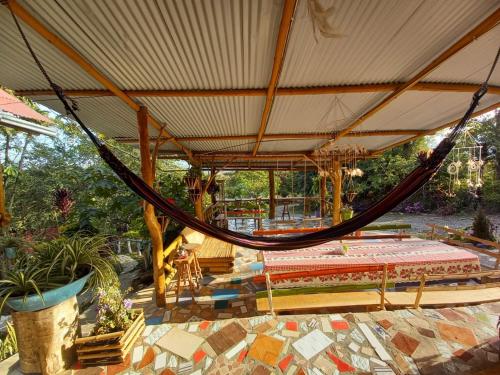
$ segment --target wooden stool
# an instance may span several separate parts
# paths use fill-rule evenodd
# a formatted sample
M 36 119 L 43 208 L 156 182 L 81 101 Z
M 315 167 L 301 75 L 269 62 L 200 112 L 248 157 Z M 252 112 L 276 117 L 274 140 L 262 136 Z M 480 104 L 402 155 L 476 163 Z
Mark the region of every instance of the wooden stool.
M 203 278 L 200 265 L 199 264 L 197 257 L 197 251 L 201 248 L 201 244 L 193 243 L 189 244 L 189 243 L 183 245 L 184 249 L 188 251 L 188 253 L 193 255 L 192 270 L 193 271 L 197 286 L 200 288 L 200 280 Z
M 181 288 L 181 284 L 184 280 L 189 287 L 191 291 L 192 297 L 193 302 L 195 302 L 195 287 L 192 278 L 191 269 L 191 265 L 194 260 L 194 256 L 191 252 L 187 257 L 175 259 L 174 262 L 177 268 L 177 273 L 178 277 L 177 281 L 176 304 L 178 303 Z

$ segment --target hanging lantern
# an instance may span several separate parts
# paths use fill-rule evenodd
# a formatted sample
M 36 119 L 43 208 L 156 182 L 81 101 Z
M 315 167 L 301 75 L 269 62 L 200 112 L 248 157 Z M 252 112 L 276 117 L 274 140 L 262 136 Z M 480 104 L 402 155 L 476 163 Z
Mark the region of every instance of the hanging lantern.
M 188 175 L 184 177 L 184 181 L 186 184 L 188 189 L 188 193 L 189 197 L 194 204 L 199 198 L 200 198 L 202 189 L 201 188 L 200 177 L 195 175 Z

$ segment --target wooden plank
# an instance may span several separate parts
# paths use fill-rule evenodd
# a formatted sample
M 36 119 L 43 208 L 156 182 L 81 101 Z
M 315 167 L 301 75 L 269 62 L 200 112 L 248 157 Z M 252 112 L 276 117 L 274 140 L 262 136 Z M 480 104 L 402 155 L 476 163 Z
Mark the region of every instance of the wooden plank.
M 345 93 L 360 93 L 393 91 L 403 84 L 403 81 L 398 83 L 383 83 L 351 85 L 336 85 L 316 87 L 288 87 L 278 88 L 275 95 L 280 96 L 317 95 L 323 95 Z M 195 90 L 122 90 L 128 97 L 226 97 L 230 96 L 234 97 L 245 96 L 266 96 L 267 90 L 258 88 L 256 89 L 217 89 Z M 480 86 L 476 84 L 464 83 L 449 83 L 419 82 L 408 90 L 415 91 L 440 92 L 458 92 L 471 93 L 476 91 Z M 113 92 L 109 90 L 91 89 L 75 89 L 64 91 L 69 96 L 99 97 L 114 96 Z M 32 97 L 43 96 L 51 96 L 55 93 L 51 90 L 28 90 L 17 90 L 15 95 Z M 491 94 L 500 94 L 500 86 L 491 85 L 489 91 Z
M 476 247 L 472 245 L 464 243 L 460 241 L 448 238 L 448 237 L 437 234 L 434 234 L 434 238 L 446 243 L 452 245 L 460 247 L 487 255 L 497 259 L 500 259 L 500 253 L 494 253 L 493 251 Z
M 310 309 L 332 307 L 369 306 L 379 306 L 380 302 L 380 296 L 378 292 L 373 291 L 365 292 L 356 292 L 330 293 L 313 294 L 301 296 L 301 298 L 297 298 L 297 296 L 285 296 L 275 297 L 273 300 L 273 305 L 274 311 L 297 311 Z M 261 298 L 256 300 L 257 307 L 257 311 L 269 311 L 269 305 L 266 298 Z
M 495 247 L 500 250 L 500 243 L 498 242 L 483 239 L 469 234 L 463 231 L 452 228 L 446 226 L 442 226 L 435 224 L 426 224 L 426 225 L 439 230 L 444 231 L 448 233 L 452 233 L 460 236 L 467 239 L 470 239 L 476 242 L 482 243 L 489 246 Z
M 427 291 L 423 293 L 420 302 L 420 306 L 445 305 L 457 305 L 473 303 L 485 303 L 489 302 L 500 301 L 500 287 L 494 287 L 492 288 L 488 288 L 473 290 L 457 290 L 452 293 L 449 291 Z M 386 300 L 389 305 L 396 306 L 413 306 L 414 304 L 417 292 L 388 292 L 386 295 Z
M 285 0 L 283 7 L 280 25 L 275 49 L 273 65 L 270 80 L 267 89 L 266 99 L 256 140 L 252 153 L 252 155 L 256 155 L 260 145 L 263 136 L 266 130 L 274 99 L 278 82 L 286 52 L 286 48 L 297 2 L 297 0 Z

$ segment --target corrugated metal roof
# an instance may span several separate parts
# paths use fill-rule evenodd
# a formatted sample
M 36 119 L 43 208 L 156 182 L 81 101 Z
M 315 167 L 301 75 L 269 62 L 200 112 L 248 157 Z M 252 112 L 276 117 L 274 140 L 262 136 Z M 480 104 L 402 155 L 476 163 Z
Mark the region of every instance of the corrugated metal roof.
M 90 127 L 98 132 L 102 133 L 109 137 L 125 137 L 138 138 L 136 112 L 131 109 L 126 104 L 116 97 L 100 97 L 96 98 L 90 97 L 80 98 L 76 100 L 79 109 L 77 113 L 82 120 Z M 63 105 L 53 96 L 37 97 L 37 101 L 46 106 L 51 108 L 56 111 L 63 114 L 65 113 Z
M 204 136 L 257 134 L 265 99 L 265 97 L 142 97 L 140 99 L 157 119 L 165 123 L 170 132 L 176 136 Z
M 428 63 L 442 51 L 498 7 L 499 2 L 490 0 L 429 0 L 411 1 L 389 0 L 337 0 L 322 2 L 327 6 L 334 6 L 334 11 L 329 20 L 340 37 L 328 38 L 315 35 L 310 15 L 307 9 L 307 1 L 301 1 L 295 15 L 292 33 L 279 85 L 283 87 L 288 86 L 319 86 L 331 84 L 349 84 L 391 82 L 408 80 L 422 67 Z
M 472 43 L 440 66 L 425 79 L 425 81 L 444 82 L 477 83 L 483 81 L 490 70 L 492 62 L 498 49 L 500 38 L 500 24 L 488 33 L 477 39 Z M 491 77 L 490 84 L 495 85 L 500 85 L 500 69 L 497 68 Z
M 344 94 L 289 96 L 277 96 L 275 100 L 266 134 L 287 133 L 330 132 L 341 129 L 353 121 L 371 107 L 373 102 L 377 102 L 383 98 L 388 93 L 361 93 L 359 94 Z
M 360 131 L 373 130 L 402 129 L 411 129 L 422 130 L 435 128 L 441 125 L 461 117 L 464 113 L 471 101 L 471 93 L 441 92 L 424 92 L 412 91 L 404 94 L 394 101 L 386 108 L 368 119 L 355 129 Z M 495 103 L 500 102 L 500 95 L 487 94 L 481 101 L 477 110 L 487 107 Z
M 177 1 L 139 1 L 133 0 L 79 1 L 69 0 L 47 1 L 30 0 L 23 2 L 48 24 L 63 32 L 66 40 L 120 86 L 130 89 L 173 89 L 257 87 L 266 87 L 269 80 L 283 1 L 253 0 Z
M 16 27 L 8 8 L 0 5 L 0 55 L 1 59 L 0 80 L 0 85 L 14 90 L 41 89 L 47 89 L 49 86 L 31 57 Z M 43 39 L 29 27 L 21 23 L 30 43 L 50 75 L 57 84 L 67 89 L 77 88 L 96 89 L 102 89 L 102 86 L 79 67 L 68 59 L 60 52 Z
M 61 0 L 18 0 L 39 20 L 68 43 L 123 90 L 177 89 L 266 88 L 269 81 L 283 4 L 283 0 L 142 1 L 127 0 L 83 1 Z M 315 37 L 306 0 L 300 0 L 294 19 L 279 86 L 302 86 L 400 82 L 408 79 L 500 6 L 500 0 L 421 0 L 409 1 L 387 0 L 322 0 L 322 4 L 335 7 L 330 20 L 340 36 L 336 38 Z M 137 97 L 158 120 L 165 123 L 168 131 L 176 136 L 255 135 L 259 128 L 265 97 Z M 285 133 L 329 132 L 345 127 L 388 94 L 388 92 L 333 95 L 279 96 L 275 99 L 266 134 Z M 354 130 L 427 129 L 462 115 L 470 100 L 471 94 L 423 92 L 408 92 Z M 48 87 L 26 51 L 6 7 L 0 5 L 0 29 L 2 33 L 0 83 L 15 90 L 34 90 Z M 491 61 L 500 36 L 498 26 L 458 54 L 426 78 L 433 82 L 481 82 Z M 137 137 L 135 113 L 115 97 L 78 98 L 81 117 L 93 128 L 112 137 Z M 103 87 L 25 25 L 28 36 L 51 76 L 65 89 L 99 89 Z M 317 139 L 268 141 L 264 139 L 260 152 L 311 150 L 325 140 Z M 234 141 L 184 142 L 195 151 L 251 151 L 252 140 Z M 379 148 L 402 137 L 370 137 L 370 147 Z M 497 96 L 489 96 L 481 102 L 483 107 L 499 100 Z M 55 100 L 42 102 L 57 111 L 62 106 Z M 339 143 L 359 143 L 360 138 L 342 138 Z M 500 85 L 500 70 L 496 71 L 493 82 Z M 177 149 L 168 143 L 163 149 Z M 151 128 L 150 133 L 153 137 L 158 132 Z
M 326 141 L 325 140 L 319 139 L 310 139 L 312 140 L 304 139 L 298 140 L 263 140 L 259 150 L 263 152 L 281 152 L 285 151 L 302 152 L 306 152 L 314 149 Z
M 345 138 L 341 138 L 330 147 L 326 148 L 330 150 L 337 148 L 341 150 L 347 146 L 353 147 L 358 146 L 363 148 L 368 151 L 372 151 L 380 149 L 403 140 L 411 138 L 411 136 L 371 136 L 367 137 Z

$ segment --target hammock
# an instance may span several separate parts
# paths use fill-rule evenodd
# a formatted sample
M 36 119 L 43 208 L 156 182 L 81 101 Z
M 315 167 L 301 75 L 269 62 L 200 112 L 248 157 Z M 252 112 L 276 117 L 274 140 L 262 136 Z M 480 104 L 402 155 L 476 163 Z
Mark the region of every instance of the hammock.
M 211 224 L 203 222 L 177 207 L 164 198 L 118 159 L 105 144 L 88 129 L 67 101 L 62 89 L 53 82 L 37 57 L 27 39 L 16 17 L 12 14 L 18 29 L 29 51 L 40 70 L 64 106 L 66 111 L 71 115 L 94 144 L 101 157 L 128 187 L 146 201 L 179 223 L 204 234 L 240 246 L 261 250 L 274 251 L 298 249 L 319 245 L 333 240 L 337 237 L 345 236 L 367 225 L 391 210 L 418 190 L 433 177 L 454 145 L 457 138 L 463 131 L 467 122 L 472 115 L 480 100 L 487 92 L 489 80 L 497 63 L 500 53 L 500 48 L 486 80 L 474 94 L 470 106 L 456 126 L 450 131 L 449 135 L 440 142 L 429 156 L 425 155 L 419 155 L 420 163 L 414 170 L 386 195 L 363 212 L 340 224 L 317 232 L 294 237 L 286 237 L 276 238 L 252 236 L 217 227 Z

